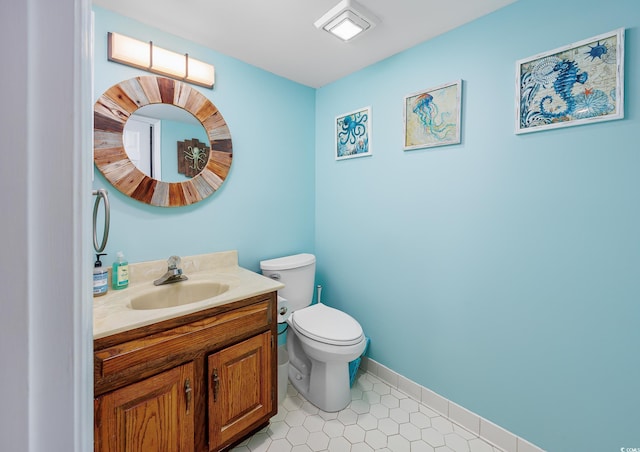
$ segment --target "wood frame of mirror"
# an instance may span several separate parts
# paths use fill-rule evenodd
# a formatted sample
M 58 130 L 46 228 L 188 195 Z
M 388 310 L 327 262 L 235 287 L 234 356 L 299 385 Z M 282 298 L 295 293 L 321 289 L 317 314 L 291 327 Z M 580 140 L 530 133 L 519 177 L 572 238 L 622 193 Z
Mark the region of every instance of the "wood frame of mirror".
M 229 172 L 232 161 L 232 145 L 230 132 L 224 118 L 212 102 L 194 88 L 180 81 L 158 76 L 140 76 L 119 83 L 111 87 L 99 98 L 94 107 L 94 163 L 108 181 L 118 190 L 128 196 L 141 202 L 156 206 L 173 207 L 189 205 L 202 200 L 214 193 L 224 182 Z M 152 178 L 139 170 L 129 158 L 124 147 L 123 136 L 124 126 L 131 114 L 143 106 L 155 103 L 162 103 L 174 105 L 188 111 L 200 121 L 205 129 L 210 142 L 211 151 L 205 168 L 190 180 L 179 182 L 166 182 Z

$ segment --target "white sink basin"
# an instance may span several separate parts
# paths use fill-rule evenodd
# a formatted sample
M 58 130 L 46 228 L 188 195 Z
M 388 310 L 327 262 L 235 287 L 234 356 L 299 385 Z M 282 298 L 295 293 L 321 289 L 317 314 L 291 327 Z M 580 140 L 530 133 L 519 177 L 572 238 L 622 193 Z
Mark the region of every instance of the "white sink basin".
M 135 310 L 145 310 L 166 308 L 184 305 L 201 301 L 217 296 L 229 290 L 229 285 L 215 282 L 205 281 L 196 282 L 190 281 L 184 281 L 155 287 L 144 293 L 131 298 L 131 308 Z

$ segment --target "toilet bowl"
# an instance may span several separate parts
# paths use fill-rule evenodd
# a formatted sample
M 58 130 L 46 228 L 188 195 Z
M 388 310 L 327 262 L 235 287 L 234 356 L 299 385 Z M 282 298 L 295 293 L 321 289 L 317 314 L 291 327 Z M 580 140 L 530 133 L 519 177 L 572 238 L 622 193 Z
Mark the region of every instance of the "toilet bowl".
M 328 412 L 340 411 L 346 407 L 351 401 L 348 363 L 361 355 L 365 347 L 365 337 L 359 324 L 346 313 L 322 304 L 316 304 L 294 312 L 288 320 L 289 330 L 287 337 L 287 349 L 293 351 L 294 358 L 290 360 L 289 376 L 293 386 L 317 407 Z M 339 330 L 335 325 L 349 325 L 349 334 L 344 334 L 344 330 Z
M 349 363 L 359 357 L 365 349 L 366 339 L 359 323 L 346 313 L 321 303 L 312 304 L 315 269 L 315 256 L 308 254 L 300 254 L 260 262 L 263 275 L 276 279 L 285 284 L 285 288 L 279 291 L 279 295 L 288 301 L 292 314 L 287 320 L 289 328 L 287 334 L 287 349 L 289 356 L 289 380 L 298 392 L 310 402 L 324 411 L 333 412 L 343 410 L 351 401 L 350 388 Z

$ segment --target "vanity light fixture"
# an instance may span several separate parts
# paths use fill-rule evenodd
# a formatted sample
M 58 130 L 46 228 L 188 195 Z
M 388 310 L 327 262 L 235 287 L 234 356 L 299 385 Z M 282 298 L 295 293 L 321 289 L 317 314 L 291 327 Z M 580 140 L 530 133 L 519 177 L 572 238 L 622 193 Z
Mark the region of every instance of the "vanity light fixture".
M 207 88 L 213 88 L 215 77 L 214 66 L 192 58 L 187 54 L 181 54 L 155 46 L 152 41 L 145 42 L 116 33 L 108 32 L 108 60 L 187 82 Z
M 354 0 L 342 0 L 335 6 L 314 23 L 315 27 L 326 31 L 346 42 L 352 39 L 375 26 L 379 19 L 363 6 L 358 3 Z

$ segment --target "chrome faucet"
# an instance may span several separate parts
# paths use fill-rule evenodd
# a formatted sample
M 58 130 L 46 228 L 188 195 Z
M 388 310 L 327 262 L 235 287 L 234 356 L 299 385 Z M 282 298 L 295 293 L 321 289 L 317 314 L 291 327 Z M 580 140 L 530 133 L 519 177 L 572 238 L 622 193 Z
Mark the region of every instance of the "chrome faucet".
M 183 274 L 181 267 L 180 269 L 181 259 L 179 256 L 172 256 L 167 261 L 168 265 L 168 269 L 166 273 L 160 278 L 154 281 L 154 285 L 158 286 L 168 284 L 175 283 L 187 280 L 189 278 Z

